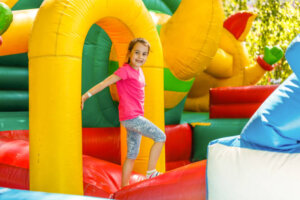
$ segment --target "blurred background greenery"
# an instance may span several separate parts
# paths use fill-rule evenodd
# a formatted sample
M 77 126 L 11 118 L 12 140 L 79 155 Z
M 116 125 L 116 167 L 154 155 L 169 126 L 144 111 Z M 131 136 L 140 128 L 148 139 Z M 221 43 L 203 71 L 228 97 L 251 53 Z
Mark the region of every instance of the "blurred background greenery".
M 265 46 L 273 46 L 278 45 L 285 51 L 289 44 L 300 32 L 300 4 L 299 0 L 285 0 L 287 1 L 279 0 L 223 0 L 223 4 L 226 17 L 238 11 L 245 10 L 254 12 L 258 15 L 253 24 L 251 30 L 246 38 L 245 44 L 248 50 L 250 59 L 255 59 L 259 55 L 263 55 Z M 265 75 L 258 84 L 261 85 L 268 85 L 282 83 L 292 72 L 285 58 L 278 62 L 278 66 L 272 71 L 265 74 Z

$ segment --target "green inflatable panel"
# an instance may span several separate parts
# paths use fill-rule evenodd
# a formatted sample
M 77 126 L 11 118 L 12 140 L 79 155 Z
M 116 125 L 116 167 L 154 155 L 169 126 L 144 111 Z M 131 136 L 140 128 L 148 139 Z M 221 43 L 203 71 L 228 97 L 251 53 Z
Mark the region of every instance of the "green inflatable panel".
M 175 12 L 179 5 L 181 1 L 182 0 L 143 0 L 144 3 L 148 10 L 153 10 L 161 12 L 167 14 L 171 15 Z
M 106 33 L 97 25 L 93 25 L 89 31 L 86 39 L 83 51 L 83 55 L 82 88 L 82 93 L 84 93 L 89 89 L 106 78 L 109 74 L 109 58 L 111 46 L 111 41 Z M 117 104 L 112 100 L 110 93 L 109 88 L 107 88 L 102 91 L 94 96 L 90 99 L 86 101 L 85 106 L 82 117 L 83 121 L 83 127 L 118 127 L 119 125 Z
M 169 125 L 180 124 L 180 117 L 183 111 L 185 102 L 186 100 L 186 96 L 177 106 L 171 109 L 166 109 L 165 112 L 165 125 Z
M 28 57 L 27 53 L 23 53 L 21 54 L 17 54 L 5 56 L 0 56 L 0 66 L 8 66 L 21 67 L 28 68 Z
M 189 123 L 193 126 L 192 153 L 192 162 L 203 160 L 207 158 L 207 147 L 209 142 L 215 139 L 230 136 L 239 135 L 245 125 L 248 122 L 249 118 L 233 119 L 209 119 L 209 113 L 194 113 L 188 112 L 183 114 L 181 123 Z
M 0 91 L 0 111 L 28 111 L 28 97 L 29 99 L 28 91 Z
M 149 10 L 157 11 L 170 15 L 172 15 L 173 12 L 171 10 L 162 0 L 143 0 L 143 1 L 145 5 L 148 9 Z
M 178 7 L 181 2 L 181 0 L 162 0 L 164 3 L 165 1 L 165 3 L 171 11 L 173 14 L 177 9 Z
M 0 90 L 28 90 L 28 70 L 27 68 L 7 67 L 0 67 Z
M 12 10 L 21 10 L 26 9 L 39 8 L 43 1 L 44 0 L 20 0 L 13 6 Z
M 15 130 L 28 130 L 29 128 L 29 116 L 28 112 L 0 112 L 0 131 Z
M 181 117 L 181 119 L 180 123 L 183 124 L 187 123 L 200 122 L 206 120 L 210 119 L 209 118 L 209 113 L 207 112 L 192 112 L 184 111 Z

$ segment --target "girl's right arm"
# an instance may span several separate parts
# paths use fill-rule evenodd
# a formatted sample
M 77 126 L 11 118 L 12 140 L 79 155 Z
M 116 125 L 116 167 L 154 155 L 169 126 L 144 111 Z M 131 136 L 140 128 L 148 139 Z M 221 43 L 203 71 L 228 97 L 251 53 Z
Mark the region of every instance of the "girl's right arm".
M 120 77 L 114 74 L 111 75 L 104 80 L 93 87 L 89 90 L 83 95 L 82 96 L 81 108 L 83 109 L 84 103 L 89 97 L 90 96 L 86 93 L 90 93 L 90 95 L 94 95 L 106 88 L 108 86 L 112 84 L 113 84 L 121 79 Z

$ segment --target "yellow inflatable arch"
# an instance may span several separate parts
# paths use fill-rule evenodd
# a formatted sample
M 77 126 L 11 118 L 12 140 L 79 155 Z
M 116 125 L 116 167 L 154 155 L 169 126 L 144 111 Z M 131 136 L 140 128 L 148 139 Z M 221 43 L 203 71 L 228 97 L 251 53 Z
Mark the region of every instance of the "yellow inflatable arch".
M 83 194 L 82 173 L 82 146 L 81 133 L 82 129 L 81 108 L 81 78 L 82 54 L 85 38 L 90 27 L 95 23 L 102 27 L 109 35 L 115 47 L 119 63 L 123 63 L 128 43 L 133 37 L 145 37 L 151 44 L 151 51 L 148 59 L 143 68 L 147 83 L 145 105 L 145 116 L 164 130 L 163 67 L 163 61 L 161 44 L 152 19 L 141 0 L 45 0 L 40 8 L 34 23 L 29 44 L 29 114 L 30 146 L 30 189 L 49 192 L 55 192 L 73 194 Z M 137 160 L 135 170 L 141 172 L 145 172 L 150 148 L 152 141 L 143 138 L 142 143 L 143 147 Z M 164 153 L 162 153 L 158 165 L 159 170 L 164 171 Z M 126 138 L 122 130 L 121 138 L 123 145 Z M 124 149 L 122 153 L 124 159 Z

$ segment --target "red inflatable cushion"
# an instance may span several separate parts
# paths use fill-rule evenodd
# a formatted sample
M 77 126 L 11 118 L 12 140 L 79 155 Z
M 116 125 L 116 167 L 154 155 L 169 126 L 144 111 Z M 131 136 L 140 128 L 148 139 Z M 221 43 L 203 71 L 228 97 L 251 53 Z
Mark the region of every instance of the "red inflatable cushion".
M 29 189 L 29 154 L 28 141 L 3 138 L 0 138 L 0 187 L 7 187 L 17 189 Z M 120 189 L 122 171 L 121 166 L 105 161 L 94 158 L 93 157 L 84 155 L 83 158 L 83 168 L 84 190 L 85 195 L 93 196 L 102 197 L 108 198 L 112 194 Z M 133 173 L 130 179 L 131 184 L 138 182 L 145 179 L 145 176 L 135 173 Z
M 264 101 L 279 85 L 271 85 L 269 86 L 250 86 L 232 87 L 228 87 L 210 88 L 210 118 L 250 118 Z
M 157 177 L 140 182 L 123 188 L 114 194 L 113 198 L 122 200 L 123 199 L 137 200 L 144 199 L 142 200 L 165 199 L 180 200 L 184 199 L 189 200 L 205 200 L 206 196 L 206 160 L 204 160 L 184 166 L 161 175 Z
M 119 165 L 121 164 L 120 141 L 120 128 L 83 128 L 82 134 L 83 150 L 83 154 L 91 156 L 114 163 Z M 169 170 L 179 167 L 183 166 L 190 163 L 192 144 L 192 130 L 188 124 L 183 124 L 179 125 L 170 125 L 165 127 L 166 137 L 167 135 L 166 146 L 166 169 Z M 20 140 L 24 140 L 28 141 L 28 130 L 13 130 L 11 131 L 4 131 L 0 132 L 0 138 L 15 139 Z
M 166 152 L 166 171 L 171 170 L 185 165 L 190 163 L 191 158 L 192 140 L 192 131 L 191 127 L 187 124 L 183 124 L 179 125 L 170 125 L 165 127 L 166 137 L 167 137 L 165 146 Z

